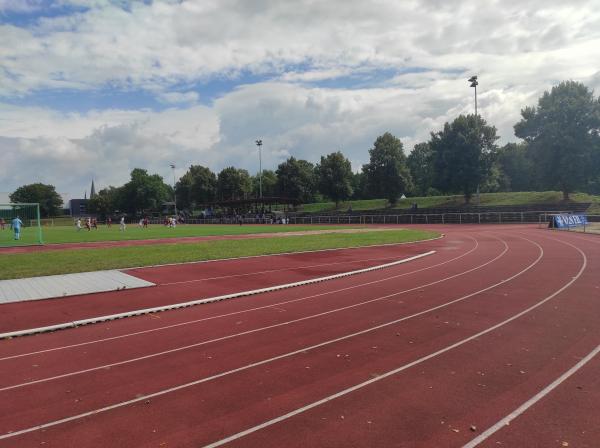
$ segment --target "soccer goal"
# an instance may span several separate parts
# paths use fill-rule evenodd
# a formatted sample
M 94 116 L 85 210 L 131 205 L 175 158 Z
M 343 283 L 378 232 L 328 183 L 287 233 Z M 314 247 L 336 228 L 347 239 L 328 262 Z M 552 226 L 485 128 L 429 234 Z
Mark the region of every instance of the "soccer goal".
M 35 203 L 11 203 L 7 204 L 0 204 L 0 247 L 30 245 L 43 244 L 42 228 L 41 224 L 40 215 L 39 204 Z

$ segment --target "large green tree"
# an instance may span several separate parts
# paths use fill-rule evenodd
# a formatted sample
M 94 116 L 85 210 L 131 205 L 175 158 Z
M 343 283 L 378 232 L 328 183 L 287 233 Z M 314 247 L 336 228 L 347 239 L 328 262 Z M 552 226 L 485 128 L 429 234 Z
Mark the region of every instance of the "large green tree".
M 530 191 L 536 189 L 535 170 L 534 164 L 529 154 L 527 143 L 509 143 L 498 149 L 496 156 L 496 162 L 500 168 L 501 172 L 501 185 L 503 191 Z
M 218 174 L 217 181 L 217 195 L 221 200 L 240 199 L 247 197 L 252 190 L 252 182 L 248 171 L 244 169 L 237 169 L 233 167 L 227 167 Z
M 417 143 L 407 158 L 407 165 L 409 169 L 414 186 L 414 193 L 419 196 L 426 196 L 432 187 L 434 179 L 433 152 L 428 143 Z
M 11 202 L 16 203 L 39 203 L 40 209 L 40 213 L 42 217 L 49 217 L 58 215 L 63 201 L 61 197 L 56 191 L 54 186 L 40 183 L 36 183 L 32 184 L 24 185 L 16 189 L 13 193 L 9 195 Z
M 410 173 L 406 165 L 406 157 L 403 150 L 403 146 L 402 141 L 387 131 L 386 133 L 378 137 L 374 143 L 373 148 L 369 150 L 370 158 L 370 162 L 363 166 L 363 171 L 367 177 L 367 183 L 370 194 L 375 197 L 382 197 L 387 199 L 391 205 L 395 204 L 401 194 L 410 191 L 412 184 Z
M 199 165 L 191 165 L 188 170 L 179 180 L 176 184 L 176 195 L 177 203 L 180 208 L 192 208 L 199 204 L 211 202 L 215 200 L 217 187 L 217 177 L 209 168 Z
M 128 182 L 119 189 L 117 208 L 123 211 L 134 214 L 141 213 L 151 210 L 157 210 L 161 208 L 162 204 L 166 201 L 172 200 L 173 192 L 172 187 L 164 183 L 163 178 L 157 174 L 149 175 L 146 170 L 138 168 L 134 168 L 131 173 L 130 181 Z
M 262 175 L 262 191 L 263 197 L 272 197 L 277 195 L 277 176 L 274 171 L 270 170 L 263 170 Z M 258 172 L 255 176 L 252 176 L 252 193 L 255 197 L 259 197 L 260 193 L 260 180 Z
M 120 199 L 120 195 L 122 195 L 122 189 L 111 186 L 101 190 L 93 197 L 88 200 L 88 209 L 91 213 L 99 215 L 103 219 L 115 212 Z
M 522 119 L 514 127 L 516 136 L 522 138 L 528 143 L 542 187 L 547 188 L 556 188 L 562 191 L 564 200 L 569 200 L 569 193 L 585 188 L 587 181 L 600 169 L 593 166 L 594 148 L 598 148 L 598 142 L 600 130 L 600 104 L 586 86 L 578 82 L 565 81 L 547 91 L 539 98 L 537 107 L 526 107 L 521 111 Z
M 304 203 L 313 202 L 316 192 L 317 180 L 313 164 L 305 160 L 299 160 L 291 157 L 279 165 L 276 171 L 277 177 L 277 187 L 278 193 L 282 196 L 299 200 Z
M 493 154 L 496 149 L 495 142 L 498 138 L 496 134 L 496 128 L 488 125 L 480 116 L 470 115 L 466 116 L 460 115 L 451 123 L 446 123 L 442 131 L 431 134 L 430 147 L 433 152 L 434 177 L 434 187 L 444 192 L 463 193 L 466 203 L 469 203 L 472 196 L 480 185 L 485 183 L 490 172 Z
M 346 200 L 350 198 L 352 194 L 352 171 L 350 161 L 339 151 L 321 157 L 321 162 L 316 166 L 316 171 L 318 179 L 318 186 L 320 193 L 334 201 L 337 209 L 340 201 Z
M 362 171 L 352 174 L 351 180 L 351 184 L 353 192 L 351 198 L 351 199 L 356 200 L 369 198 L 366 175 Z

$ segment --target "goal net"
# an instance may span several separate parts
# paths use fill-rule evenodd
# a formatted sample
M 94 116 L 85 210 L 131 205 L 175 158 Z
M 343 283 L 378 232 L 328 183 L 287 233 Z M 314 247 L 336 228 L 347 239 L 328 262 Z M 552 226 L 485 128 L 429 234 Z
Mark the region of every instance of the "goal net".
M 41 221 L 40 218 L 39 204 L 35 203 L 11 203 L 7 204 L 0 204 L 0 247 L 43 244 Z

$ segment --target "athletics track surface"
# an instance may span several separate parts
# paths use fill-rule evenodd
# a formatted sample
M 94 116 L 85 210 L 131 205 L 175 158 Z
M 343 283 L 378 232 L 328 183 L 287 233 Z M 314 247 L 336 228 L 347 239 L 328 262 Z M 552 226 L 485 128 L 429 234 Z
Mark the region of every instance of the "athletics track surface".
M 338 251 L 344 261 L 378 257 L 399 259 L 434 249 L 435 255 L 389 268 L 302 287 L 50 333 L 0 341 L 0 447 L 190 447 L 213 446 L 268 447 L 460 447 L 482 435 L 480 447 L 597 447 L 600 439 L 600 356 L 594 353 L 600 343 L 600 237 L 556 232 L 525 226 L 429 226 L 447 234 L 442 240 L 406 245 Z M 307 261 L 278 256 L 143 270 L 135 274 L 164 283 L 192 279 L 214 268 L 223 276 L 254 272 L 253 261 L 282 270 L 276 273 L 249 275 L 248 281 L 282 283 L 310 275 L 358 269 L 362 263 L 304 269 L 296 269 Z M 216 281 L 214 289 L 242 287 L 234 278 Z M 521 407 L 522 413 L 506 426 L 502 419 Z M 211 284 L 201 282 L 204 293 L 212 295 Z M 334 262 L 337 251 L 323 252 Z M 573 375 L 554 382 L 568 371 Z M 135 292 L 146 295 L 152 288 Z

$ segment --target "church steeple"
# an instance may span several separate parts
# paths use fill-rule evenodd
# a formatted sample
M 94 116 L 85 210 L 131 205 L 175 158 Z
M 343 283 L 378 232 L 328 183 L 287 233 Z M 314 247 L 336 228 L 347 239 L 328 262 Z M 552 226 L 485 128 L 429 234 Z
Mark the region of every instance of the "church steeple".
M 94 198 L 96 195 L 95 187 L 93 178 L 92 180 L 90 194 L 90 199 Z

